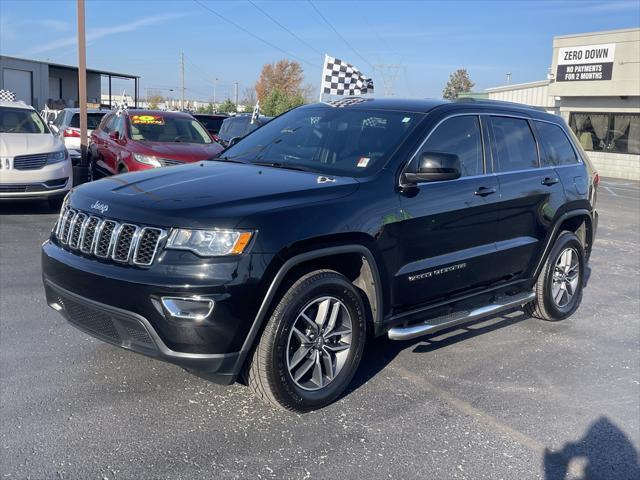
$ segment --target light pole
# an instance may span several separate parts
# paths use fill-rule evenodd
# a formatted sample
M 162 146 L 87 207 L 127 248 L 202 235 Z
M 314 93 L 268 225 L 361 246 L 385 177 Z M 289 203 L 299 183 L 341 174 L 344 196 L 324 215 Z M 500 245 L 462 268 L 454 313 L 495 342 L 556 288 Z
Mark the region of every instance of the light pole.
M 87 156 L 88 143 L 87 134 L 87 100 L 86 77 L 86 56 L 85 21 L 85 5 L 84 0 L 77 0 L 77 31 L 78 53 L 78 99 L 79 107 L 81 158 L 78 166 L 75 168 L 74 183 L 83 183 L 88 179 Z

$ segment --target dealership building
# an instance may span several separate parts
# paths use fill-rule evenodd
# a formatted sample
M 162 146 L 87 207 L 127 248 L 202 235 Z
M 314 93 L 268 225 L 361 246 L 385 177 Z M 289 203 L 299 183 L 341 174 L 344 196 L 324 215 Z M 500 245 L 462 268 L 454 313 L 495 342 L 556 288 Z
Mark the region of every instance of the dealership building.
M 79 103 L 78 67 L 73 66 L 0 55 L 0 89 L 12 91 L 19 99 L 41 111 L 45 106 L 58 109 L 68 107 L 77 107 Z M 134 75 L 87 68 L 86 73 L 87 102 L 96 105 L 100 103 L 106 106 L 112 106 L 112 83 L 113 79 L 130 81 L 134 104 L 138 103 L 139 76 Z M 101 92 L 104 87 L 108 92 L 107 99 L 101 99 Z
M 509 85 L 487 89 L 485 93 L 491 99 L 510 101 L 536 106 L 560 115 L 565 119 L 586 151 L 601 176 L 640 180 L 640 29 L 618 30 L 554 37 L 551 67 L 547 79 L 536 82 Z

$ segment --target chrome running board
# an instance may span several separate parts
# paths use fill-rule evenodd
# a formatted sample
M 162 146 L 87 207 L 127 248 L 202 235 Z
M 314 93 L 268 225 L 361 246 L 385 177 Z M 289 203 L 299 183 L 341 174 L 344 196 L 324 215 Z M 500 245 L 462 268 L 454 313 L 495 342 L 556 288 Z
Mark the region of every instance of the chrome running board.
M 510 308 L 521 306 L 535 299 L 536 295 L 534 292 L 526 292 L 515 295 L 505 297 L 491 304 L 470 310 L 461 311 L 446 315 L 430 319 L 424 323 L 405 326 L 398 326 L 391 328 L 388 332 L 389 339 L 394 340 L 408 340 L 474 320 L 488 316 Z

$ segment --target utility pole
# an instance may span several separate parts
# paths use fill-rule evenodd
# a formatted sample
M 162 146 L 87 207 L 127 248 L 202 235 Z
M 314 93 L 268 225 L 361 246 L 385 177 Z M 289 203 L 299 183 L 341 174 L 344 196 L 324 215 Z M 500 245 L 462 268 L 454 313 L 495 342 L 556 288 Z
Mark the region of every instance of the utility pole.
M 238 81 L 235 81 L 234 84 L 235 94 L 235 98 L 236 114 L 238 111 Z
M 184 110 L 185 106 L 185 96 L 184 75 L 184 54 L 182 51 L 181 56 L 181 110 Z
M 87 149 L 88 145 L 87 132 L 87 101 L 86 78 L 86 53 L 85 30 L 85 5 L 84 0 L 77 0 L 77 30 L 78 52 L 78 98 L 80 113 L 80 133 L 81 155 L 80 163 L 74 183 L 83 183 L 88 178 L 87 163 Z
M 216 109 L 216 96 L 217 84 L 219 79 L 217 78 L 216 77 L 214 81 L 213 100 L 213 106 L 214 112 Z

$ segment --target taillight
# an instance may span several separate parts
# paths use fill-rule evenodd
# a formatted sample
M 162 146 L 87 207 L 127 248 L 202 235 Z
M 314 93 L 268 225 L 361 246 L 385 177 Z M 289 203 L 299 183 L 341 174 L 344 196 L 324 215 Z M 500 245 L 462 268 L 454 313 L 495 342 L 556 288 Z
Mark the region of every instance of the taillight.
M 70 128 L 66 128 L 63 132 L 63 137 L 80 137 L 80 132 L 74 129 Z
M 593 184 L 596 188 L 599 184 L 600 180 L 599 174 L 597 173 L 595 173 L 593 177 Z

